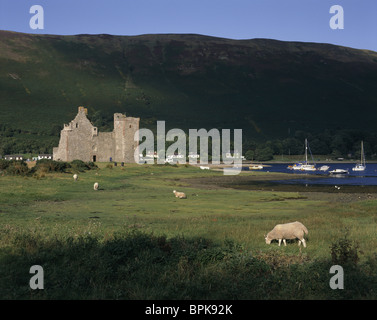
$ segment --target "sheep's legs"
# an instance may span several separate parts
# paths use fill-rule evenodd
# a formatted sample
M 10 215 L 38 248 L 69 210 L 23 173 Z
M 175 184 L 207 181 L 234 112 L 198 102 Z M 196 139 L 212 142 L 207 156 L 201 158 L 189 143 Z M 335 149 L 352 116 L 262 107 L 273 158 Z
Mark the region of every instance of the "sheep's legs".
M 283 239 L 283 242 L 286 247 L 286 239 Z
M 299 240 L 298 243 L 299 247 L 301 244 L 302 243 L 304 247 L 306 247 L 306 243 L 305 239 L 301 239 L 303 240 Z
M 280 246 L 281 244 L 282 239 L 278 239 L 279 243 L 278 245 Z

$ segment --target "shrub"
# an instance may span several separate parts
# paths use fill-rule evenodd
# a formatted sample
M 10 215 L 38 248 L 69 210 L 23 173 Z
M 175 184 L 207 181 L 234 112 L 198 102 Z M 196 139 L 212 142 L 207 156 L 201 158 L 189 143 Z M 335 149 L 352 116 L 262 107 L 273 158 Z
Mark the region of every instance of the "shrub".
M 30 171 L 27 165 L 24 161 L 9 161 L 9 164 L 5 171 L 6 171 L 7 174 L 14 175 L 19 175 L 24 176 L 28 174 L 29 174 Z
M 96 169 L 99 167 L 93 162 L 88 162 L 87 165 L 90 169 Z
M 84 172 L 86 170 L 90 170 L 98 167 L 92 162 L 87 162 L 87 163 L 81 160 L 73 160 L 70 164 L 72 168 L 73 169 L 80 172 Z
M 4 170 L 8 168 L 10 164 L 10 161 L 5 160 L 1 159 L 3 160 L 0 160 L 0 170 Z
M 37 160 L 36 166 L 32 169 L 34 169 L 33 172 L 40 172 L 44 173 L 53 172 L 58 172 L 62 173 L 66 172 L 67 169 L 71 168 L 70 164 L 66 162 L 60 162 L 52 160 L 47 159 Z
M 332 243 L 330 247 L 331 251 L 331 256 L 333 264 L 342 265 L 350 264 L 351 265 L 356 266 L 359 260 L 359 254 L 360 252 L 358 243 L 349 239 L 348 238 L 349 231 L 347 228 L 344 233 L 344 237 Z

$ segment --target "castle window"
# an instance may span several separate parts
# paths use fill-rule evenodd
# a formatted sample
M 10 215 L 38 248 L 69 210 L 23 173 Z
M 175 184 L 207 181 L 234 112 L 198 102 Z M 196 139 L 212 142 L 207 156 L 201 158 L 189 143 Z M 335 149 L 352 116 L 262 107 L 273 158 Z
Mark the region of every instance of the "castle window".
M 129 125 L 129 128 L 131 128 L 131 125 Z
M 78 123 L 76 123 L 76 128 L 78 128 Z

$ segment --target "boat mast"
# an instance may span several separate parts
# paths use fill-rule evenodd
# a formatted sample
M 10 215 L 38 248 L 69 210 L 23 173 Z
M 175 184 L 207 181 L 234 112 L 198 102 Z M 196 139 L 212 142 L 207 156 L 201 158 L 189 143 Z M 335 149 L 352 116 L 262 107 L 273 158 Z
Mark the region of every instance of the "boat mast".
M 308 146 L 307 148 L 307 139 L 305 139 L 305 160 L 306 160 L 305 164 L 309 163 L 308 162 L 307 153 Z

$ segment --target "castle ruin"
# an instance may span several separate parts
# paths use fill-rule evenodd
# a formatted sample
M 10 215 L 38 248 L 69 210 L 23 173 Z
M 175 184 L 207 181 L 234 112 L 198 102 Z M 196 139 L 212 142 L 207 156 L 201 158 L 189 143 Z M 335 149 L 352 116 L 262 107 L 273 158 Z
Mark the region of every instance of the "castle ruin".
M 119 113 L 114 113 L 114 130 L 111 132 L 98 132 L 97 127 L 94 127 L 87 117 L 87 109 L 83 107 L 79 107 L 77 116 L 68 125 L 64 124 L 64 128 L 61 131 L 60 139 L 58 147 L 53 148 L 53 159 L 59 161 L 66 161 L 81 160 L 85 162 L 107 162 L 111 161 L 129 163 L 135 163 L 134 156 L 135 151 L 138 146 L 138 141 L 134 141 L 134 136 L 139 127 L 140 118 L 127 117 L 123 114 Z

